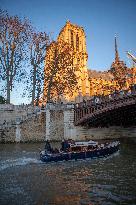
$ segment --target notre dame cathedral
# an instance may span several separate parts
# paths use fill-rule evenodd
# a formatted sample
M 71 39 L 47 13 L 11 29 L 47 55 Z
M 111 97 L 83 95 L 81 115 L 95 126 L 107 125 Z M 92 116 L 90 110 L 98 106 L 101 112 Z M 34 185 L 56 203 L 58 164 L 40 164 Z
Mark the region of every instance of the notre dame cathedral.
M 124 62 L 120 60 L 118 52 L 116 38 L 115 39 L 115 59 L 111 66 L 112 67 L 108 70 L 103 72 L 90 69 L 87 68 L 87 62 L 88 56 L 86 46 L 86 40 L 85 33 L 83 27 L 73 24 L 69 21 L 67 21 L 65 25 L 61 30 L 57 39 L 57 42 L 62 41 L 66 42 L 67 43 L 73 47 L 74 51 L 74 59 L 73 63 L 79 65 L 80 72 L 77 72 L 78 84 L 78 89 L 76 93 L 75 91 L 72 97 L 71 97 L 67 95 L 63 96 L 61 100 L 64 102 L 82 102 L 84 98 L 86 100 L 93 96 L 106 95 L 108 95 L 116 90 L 129 90 L 131 85 L 136 84 L 136 67 L 128 68 L 127 67 Z M 51 54 L 51 49 L 49 46 L 50 52 Z M 46 70 L 46 66 L 45 64 L 45 68 Z M 47 58 L 46 61 L 47 63 Z

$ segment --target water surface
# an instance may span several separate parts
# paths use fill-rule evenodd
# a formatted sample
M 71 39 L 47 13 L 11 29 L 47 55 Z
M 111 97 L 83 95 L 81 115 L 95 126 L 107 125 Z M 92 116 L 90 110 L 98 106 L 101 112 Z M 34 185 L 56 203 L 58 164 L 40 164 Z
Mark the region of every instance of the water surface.
M 44 147 L 44 143 L 26 144 L 0 144 L 0 205 L 75 205 L 121 205 L 136 205 L 136 145 L 132 143 L 122 142 L 120 151 L 112 156 L 107 158 L 99 159 L 77 161 L 59 162 L 55 163 L 55 162 L 46 164 L 39 161 L 39 149 Z

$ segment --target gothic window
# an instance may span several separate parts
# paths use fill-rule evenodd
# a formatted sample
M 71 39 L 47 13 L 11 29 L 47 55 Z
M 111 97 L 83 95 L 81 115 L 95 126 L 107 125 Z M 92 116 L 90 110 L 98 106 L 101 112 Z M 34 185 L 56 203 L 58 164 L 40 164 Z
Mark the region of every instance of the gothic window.
M 78 56 L 77 61 L 78 66 L 80 63 L 80 58 Z
M 73 47 L 74 46 L 73 35 L 73 31 L 71 31 L 71 46 Z
M 79 51 L 79 38 L 77 33 L 76 38 L 76 50 Z

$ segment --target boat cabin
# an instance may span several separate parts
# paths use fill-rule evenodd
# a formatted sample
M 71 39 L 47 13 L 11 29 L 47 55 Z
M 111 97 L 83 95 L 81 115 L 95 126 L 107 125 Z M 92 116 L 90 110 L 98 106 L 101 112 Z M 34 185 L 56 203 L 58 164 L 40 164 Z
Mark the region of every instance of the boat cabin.
M 80 152 L 84 151 L 93 150 L 98 147 L 98 142 L 96 142 L 91 140 L 88 142 L 77 142 L 68 144 L 70 145 L 69 151 L 72 152 Z

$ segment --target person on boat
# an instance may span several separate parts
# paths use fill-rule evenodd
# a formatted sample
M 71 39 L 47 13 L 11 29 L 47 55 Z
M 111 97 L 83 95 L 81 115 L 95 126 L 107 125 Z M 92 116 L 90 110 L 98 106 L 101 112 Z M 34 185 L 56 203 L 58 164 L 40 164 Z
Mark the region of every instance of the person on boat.
M 67 152 L 69 150 L 70 146 L 67 140 L 62 140 L 61 147 L 62 145 L 61 149 L 62 151 Z
M 64 140 L 62 140 L 61 145 L 61 151 L 64 151 Z
M 59 154 L 59 151 L 56 147 L 53 151 L 53 153 L 57 154 L 58 152 Z
M 49 140 L 46 140 L 45 149 L 46 152 L 52 152 L 52 150 Z

